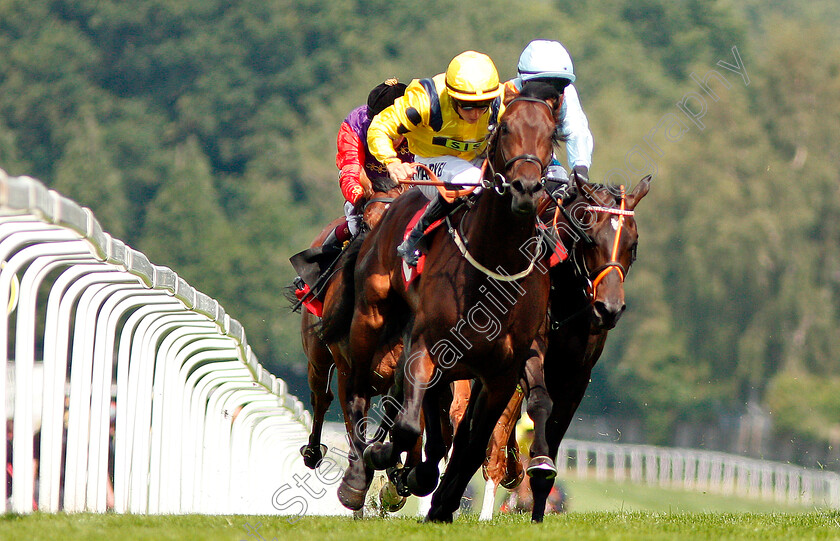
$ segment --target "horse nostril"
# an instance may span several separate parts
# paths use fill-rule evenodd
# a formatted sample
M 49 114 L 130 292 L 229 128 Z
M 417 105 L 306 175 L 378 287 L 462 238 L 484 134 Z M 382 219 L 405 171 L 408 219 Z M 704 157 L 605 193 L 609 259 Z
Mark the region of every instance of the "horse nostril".
M 517 192 L 520 193 L 524 194 L 525 193 L 525 189 L 523 184 L 522 181 L 517 179 L 518 180 L 514 180 L 511 184 L 511 188 Z
M 614 325 L 619 319 L 626 308 L 625 303 L 612 303 L 600 301 L 595 301 L 594 305 L 594 309 L 601 321 L 608 325 Z

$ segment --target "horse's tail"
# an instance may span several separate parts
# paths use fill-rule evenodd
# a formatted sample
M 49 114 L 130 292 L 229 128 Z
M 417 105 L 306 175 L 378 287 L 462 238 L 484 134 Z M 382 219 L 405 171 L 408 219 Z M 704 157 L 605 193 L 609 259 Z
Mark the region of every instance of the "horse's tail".
M 338 263 L 340 276 L 335 295 L 335 305 L 329 312 L 323 315 L 320 325 L 319 333 L 322 340 L 327 343 L 337 342 L 348 334 L 353 315 L 355 302 L 355 287 L 354 272 L 360 249 L 367 232 L 363 227 L 359 234 L 347 247 L 342 254 Z

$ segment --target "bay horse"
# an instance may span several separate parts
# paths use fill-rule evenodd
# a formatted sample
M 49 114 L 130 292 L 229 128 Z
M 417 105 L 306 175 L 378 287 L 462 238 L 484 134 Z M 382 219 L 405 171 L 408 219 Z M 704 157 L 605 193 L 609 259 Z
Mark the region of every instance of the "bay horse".
M 528 468 L 533 498 L 532 521 L 543 521 L 546 500 L 550 492 L 556 472 L 553 459 L 588 386 L 592 370 L 602 352 L 609 331 L 614 328 L 625 309 L 623 282 L 635 258 L 639 238 L 633 210 L 649 190 L 650 176 L 641 180 L 630 194 L 624 194 L 623 187 L 608 187 L 585 183 L 575 176 L 579 194 L 555 226 L 558 236 L 570 249 L 571 259 L 549 270 L 551 285 L 549 316 L 539 338 L 543 345 L 532 348 L 537 354 L 528 360 L 522 384 L 528 396 L 528 413 L 534 422 L 535 439 Z M 522 395 L 515 395 L 507 408 L 517 413 L 507 418 L 507 424 L 497 426 L 487 454 L 488 478 L 481 518 L 491 518 L 496 487 L 505 479 L 514 479 L 518 473 L 510 464 L 510 451 L 504 447 L 518 418 Z M 561 214 L 561 209 L 548 207 L 547 214 Z
M 355 297 L 349 335 L 339 332 L 346 303 L 325 303 L 324 334 L 334 356 L 347 359 L 351 369 L 346 393 L 353 426 L 361 422 L 370 400 L 369 381 L 375 351 L 404 332 L 403 403 L 391 433 L 391 442 L 374 444 L 363 461 L 366 443 L 357 430 L 350 433 L 353 454 L 338 490 L 339 501 L 350 509 L 360 509 L 375 468 L 390 468 L 419 441 L 421 409 L 425 408 L 427 418 L 435 418 L 450 381 L 474 378 L 469 408 L 457 430 L 447 470 L 433 498 L 427 520 L 451 521 L 469 479 L 482 463 L 491 431 L 516 387 L 519 375 L 547 310 L 549 283 L 547 274 L 534 271 L 537 258 L 523 248 L 536 237 L 536 206 L 543 187 L 545 169 L 551 158 L 559 100 L 556 91 L 539 83 L 525 86 L 521 94 L 510 101 L 489 141 L 484 189 L 465 210 L 458 211 L 446 227 L 433 230 L 422 276 L 407 285 L 401 258 L 395 253 L 411 218 L 428 200 L 417 191 L 409 191 L 395 202 L 377 229 L 365 239 L 359 253 L 354 277 Z M 416 495 L 428 494 L 437 486 L 438 463 L 446 451 L 439 422 L 427 423 L 426 459 L 410 472 L 407 481 Z
M 541 373 L 544 379 L 529 382 L 528 412 L 535 425 L 535 440 L 531 450 L 555 458 L 561 442 L 586 391 L 593 367 L 602 353 L 609 331 L 615 327 L 625 308 L 624 280 L 636 256 L 638 241 L 635 208 L 649 191 L 651 176 L 644 177 L 629 194 L 623 188 L 584 184 L 575 176 L 579 191 L 578 199 L 572 206 L 566 232 L 574 237 L 571 251 L 571 264 L 554 266 L 549 273 L 553 287 L 550 300 L 550 315 L 545 332 L 547 346 L 543 357 L 542 370 L 529 370 L 537 379 Z M 553 476 L 531 475 L 531 486 L 534 499 L 532 522 L 543 521 L 546 500 L 553 484 Z M 548 469 L 550 475 L 553 462 Z
M 320 318 L 303 307 L 301 317 L 301 339 L 304 352 L 308 360 L 308 379 L 313 409 L 312 430 L 307 444 L 300 449 L 305 465 L 314 470 L 328 450 L 321 442 L 322 430 L 326 413 L 334 397 L 331 388 L 331 381 L 334 371 L 338 369 L 338 390 L 342 395 L 349 369 L 343 365 L 337 366 L 333 357 L 320 335 L 318 325 Z M 363 181 L 364 196 L 357 204 L 363 215 L 362 229 L 354 242 L 356 246 L 348 246 L 346 253 L 342 255 L 334 275 L 326 285 L 325 298 L 341 294 L 341 265 L 353 265 L 355 259 L 354 255 L 364 236 L 375 228 L 394 199 L 405 190 L 407 186 L 395 184 L 387 177 Z M 376 394 L 384 394 L 392 384 L 394 370 L 402 350 L 401 343 L 379 352 L 377 366 L 373 372 L 377 375 Z M 321 246 L 329 234 L 345 219 L 338 218 L 329 223 L 312 242 L 311 248 Z

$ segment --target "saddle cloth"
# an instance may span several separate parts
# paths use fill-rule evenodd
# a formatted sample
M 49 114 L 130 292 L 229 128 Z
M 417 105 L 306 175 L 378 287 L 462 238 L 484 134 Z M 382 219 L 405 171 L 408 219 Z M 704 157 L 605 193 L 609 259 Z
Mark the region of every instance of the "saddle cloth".
M 424 237 L 417 245 L 421 250 L 421 254 L 418 260 L 416 267 L 412 267 L 403 260 L 402 264 L 403 275 L 407 289 L 409 284 L 421 274 L 424 268 L 426 255 L 423 247 L 425 236 L 432 232 L 442 224 L 445 219 L 439 219 L 431 224 L 424 232 Z M 407 224 L 404 232 L 403 239 L 404 241 L 408 236 L 425 211 L 429 202 L 417 211 Z

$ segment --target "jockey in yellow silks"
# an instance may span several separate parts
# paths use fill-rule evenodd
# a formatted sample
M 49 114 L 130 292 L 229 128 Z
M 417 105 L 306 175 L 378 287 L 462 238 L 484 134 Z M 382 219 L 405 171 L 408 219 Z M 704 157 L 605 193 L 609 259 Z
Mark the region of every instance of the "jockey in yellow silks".
M 480 185 L 482 176 L 480 155 L 486 147 L 490 126 L 495 124 L 501 112 L 501 95 L 503 91 L 495 66 L 489 56 L 473 51 L 466 51 L 453 59 L 444 73 L 428 79 L 415 79 L 408 86 L 404 95 L 374 118 L 368 131 L 368 148 L 376 159 L 385 164 L 392 179 L 398 182 L 414 178 L 415 168 L 399 159 L 392 143 L 404 135 L 416 161 L 429 167 L 443 182 L 452 184 L 454 188 Z M 447 201 L 435 187 L 421 186 L 421 191 L 432 200 L 406 240 L 398 248 L 398 252 L 410 265 L 415 265 L 419 256 L 416 246 L 428 226 L 448 213 L 456 206 L 455 202 Z

